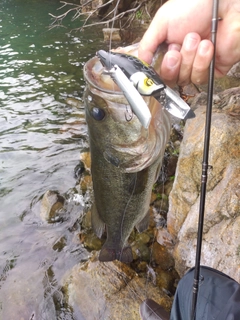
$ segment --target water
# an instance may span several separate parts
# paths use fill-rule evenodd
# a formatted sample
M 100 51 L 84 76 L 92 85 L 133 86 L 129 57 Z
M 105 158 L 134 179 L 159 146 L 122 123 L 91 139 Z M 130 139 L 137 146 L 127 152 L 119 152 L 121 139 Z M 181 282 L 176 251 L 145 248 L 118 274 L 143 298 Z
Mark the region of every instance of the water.
M 52 21 L 47 12 L 56 13 L 59 6 L 59 1 L 10 0 L 0 1 L 0 152 L 0 319 L 52 319 L 72 319 L 72 312 L 65 303 L 61 291 L 60 280 L 66 270 L 81 260 L 86 258 L 88 254 L 80 244 L 77 236 L 79 225 L 75 222 L 84 212 L 84 200 L 79 194 L 76 199 L 74 168 L 78 163 L 80 150 L 87 146 L 87 132 L 81 98 L 84 86 L 82 66 L 100 48 L 104 48 L 101 30 L 92 32 L 92 28 L 82 33 L 68 33 L 71 29 L 79 26 L 80 22 L 73 22 L 69 19 L 65 21 L 66 28 L 53 29 L 49 31 L 47 27 Z M 68 197 L 66 218 L 62 223 L 48 224 L 42 221 L 39 214 L 42 195 L 48 190 L 57 190 Z M 80 100 L 80 107 L 70 106 L 65 103 L 66 97 L 74 97 Z

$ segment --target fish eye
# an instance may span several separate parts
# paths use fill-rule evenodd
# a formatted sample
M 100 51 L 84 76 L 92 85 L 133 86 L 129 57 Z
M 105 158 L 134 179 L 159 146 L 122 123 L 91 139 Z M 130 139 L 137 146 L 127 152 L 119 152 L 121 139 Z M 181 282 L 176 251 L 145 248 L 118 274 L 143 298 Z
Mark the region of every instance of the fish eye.
M 91 115 L 95 120 L 100 121 L 104 119 L 105 115 L 105 111 L 103 109 L 95 107 L 94 106 L 91 110 Z

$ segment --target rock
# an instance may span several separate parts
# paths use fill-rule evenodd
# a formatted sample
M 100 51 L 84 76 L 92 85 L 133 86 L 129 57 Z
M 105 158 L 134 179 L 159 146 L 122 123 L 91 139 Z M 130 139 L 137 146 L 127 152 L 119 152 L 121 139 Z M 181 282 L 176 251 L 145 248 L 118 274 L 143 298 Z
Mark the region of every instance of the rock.
M 80 240 L 88 250 L 92 251 L 93 250 L 100 250 L 103 244 L 103 241 L 97 237 L 94 233 L 82 233 L 79 235 L 80 239 Z
M 81 9 L 82 13 L 89 13 L 89 11 L 95 10 L 99 7 L 103 5 L 103 0 L 91 0 L 93 1 L 85 0 L 80 0 L 80 4 L 82 5 Z
M 144 261 L 149 262 L 150 260 L 151 255 L 150 251 L 149 244 L 151 240 L 152 234 L 151 235 L 147 233 L 147 231 L 141 233 L 135 232 L 135 229 L 134 232 L 131 233 L 130 239 L 133 239 L 132 243 L 131 241 L 131 246 L 133 255 L 133 259 L 135 260 L 139 259 L 139 261 Z
M 111 38 L 111 41 L 119 41 L 119 43 L 122 39 L 120 33 L 120 29 L 118 28 L 104 28 L 102 29 L 104 37 L 104 41 L 110 41 Z
M 230 70 L 227 75 L 233 77 L 240 78 L 240 64 L 239 62 L 235 64 Z
M 114 319 L 123 320 L 127 319 L 136 320 L 140 320 L 139 311 L 139 307 L 141 302 L 148 297 L 153 299 L 169 311 L 172 301 L 167 295 L 158 288 L 149 282 L 146 289 L 146 279 L 139 277 L 137 273 L 128 266 L 118 261 L 104 263 L 99 262 L 95 256 L 88 262 L 74 266 L 72 270 L 66 274 L 63 280 L 63 284 L 69 298 L 68 302 L 75 312 L 74 314 L 80 314 L 85 320 L 100 319 L 110 320 Z
M 76 98 L 68 97 L 67 99 L 66 97 L 65 103 L 70 106 L 78 108 L 84 108 L 84 106 L 82 102 L 78 99 Z
M 80 162 L 83 169 L 81 173 L 81 175 L 79 181 L 80 188 L 82 193 L 84 194 L 88 191 L 92 191 L 92 185 L 91 166 L 91 155 L 89 151 L 85 151 L 87 152 L 81 152 L 80 155 Z
M 91 229 L 92 225 L 91 220 L 91 212 L 92 211 L 88 210 L 83 218 L 82 223 L 82 228 L 85 229 Z
M 103 5 L 104 1 L 102 0 L 92 0 L 91 3 L 92 9 L 94 10 L 98 8 Z M 88 0 L 87 2 L 89 2 Z
M 86 175 L 82 177 L 80 181 L 80 187 L 83 194 L 85 194 L 88 190 L 92 189 L 92 177 L 90 175 Z
M 158 228 L 157 233 L 157 242 L 161 245 L 165 247 L 170 250 L 172 250 L 174 245 L 174 241 L 172 236 L 170 234 L 166 229 L 161 227 L 162 228 Z
M 240 282 L 240 277 L 240 200 L 240 128 L 238 118 L 229 114 L 229 108 L 221 108 L 215 105 L 212 117 L 211 136 L 209 160 L 209 165 L 213 166 L 208 175 L 207 192 L 205 208 L 205 217 L 203 234 L 202 257 L 201 263 L 217 269 L 228 274 L 228 275 Z M 196 111 L 196 118 L 187 121 L 185 129 L 178 162 L 174 184 L 169 199 L 169 209 L 167 223 L 168 230 L 175 241 L 174 253 L 175 263 L 175 267 L 178 272 L 182 276 L 188 268 L 194 266 L 196 245 L 200 186 L 201 181 L 202 163 L 203 138 L 205 127 L 205 107 L 201 106 Z M 240 94 L 240 88 L 232 92 L 232 99 Z M 221 94 L 220 102 L 222 103 L 224 94 Z M 227 89 L 225 93 L 229 94 Z
M 147 261 L 147 263 L 150 259 L 151 253 L 149 247 L 143 244 L 138 243 L 136 242 L 130 247 L 132 247 L 133 259 L 135 260 L 139 258 L 141 262 L 142 261 Z
M 52 222 L 56 222 L 61 220 L 62 211 L 64 204 L 65 199 L 56 191 L 48 190 L 44 195 L 42 199 L 40 212 L 40 216 L 43 221 Z
M 76 166 L 74 169 L 74 175 L 75 179 L 80 180 L 80 179 L 84 172 L 86 170 L 83 162 L 81 160 Z
M 152 258 L 155 263 L 163 270 L 165 270 L 172 269 L 174 266 L 174 260 L 172 256 L 168 251 L 166 247 L 163 246 L 156 242 L 154 242 L 152 249 Z
M 81 152 L 80 155 L 80 160 L 84 165 L 85 170 L 88 171 L 89 175 L 90 174 L 91 166 L 91 156 L 90 151 L 85 151 L 87 152 Z
M 178 276 L 174 270 L 164 270 L 158 267 L 157 267 L 155 271 L 156 273 L 156 283 L 159 287 L 163 288 L 164 292 L 166 292 L 170 296 L 174 294 L 176 289 L 175 284 L 177 279 L 179 280 Z

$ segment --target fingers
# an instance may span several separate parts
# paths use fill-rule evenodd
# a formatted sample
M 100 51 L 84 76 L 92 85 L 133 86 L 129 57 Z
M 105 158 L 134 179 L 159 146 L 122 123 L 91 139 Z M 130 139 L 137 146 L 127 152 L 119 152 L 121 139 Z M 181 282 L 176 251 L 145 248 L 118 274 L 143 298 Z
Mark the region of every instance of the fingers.
M 196 33 L 190 33 L 185 36 L 180 53 L 181 53 L 182 57 L 182 59 L 178 82 L 179 85 L 183 86 L 189 83 L 191 78 L 194 61 L 198 48 L 199 44 L 201 40 L 200 36 Z
M 176 83 L 183 86 L 191 82 L 198 84 L 206 83 L 208 78 L 208 72 L 211 61 L 213 54 L 213 46 L 210 40 L 201 40 L 199 35 L 195 33 L 188 33 L 183 42 L 180 52 L 178 51 L 180 46 L 172 44 L 169 47 L 171 50 L 167 52 L 163 60 L 161 68 L 161 76 L 166 82 L 169 86 L 174 86 Z
M 213 55 L 214 48 L 212 42 L 209 40 L 202 40 L 199 45 L 198 48 L 194 61 L 192 69 L 191 77 L 191 81 L 197 85 L 205 83 L 208 81 L 209 68 Z
M 138 57 L 142 60 L 150 64 L 152 61 L 153 56 L 159 44 L 166 40 L 167 34 L 168 21 L 167 20 L 164 16 L 164 10 L 166 3 L 165 5 L 161 7 L 158 11 L 155 16 L 140 42 L 138 50 Z M 159 27 L 159 21 L 161 21 L 161 27 Z
M 162 62 L 161 69 L 161 73 L 160 71 L 161 76 L 164 81 L 168 86 L 173 87 L 177 83 L 179 72 L 180 70 L 182 57 L 180 52 L 176 50 L 169 50 L 165 55 Z

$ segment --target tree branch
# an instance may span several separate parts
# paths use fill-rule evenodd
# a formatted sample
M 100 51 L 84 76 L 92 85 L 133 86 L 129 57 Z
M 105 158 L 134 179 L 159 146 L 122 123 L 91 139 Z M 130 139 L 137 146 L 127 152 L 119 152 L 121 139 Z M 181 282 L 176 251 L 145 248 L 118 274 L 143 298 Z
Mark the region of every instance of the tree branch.
M 110 0 L 103 4 L 92 10 L 87 12 L 83 12 L 83 10 L 93 3 L 93 0 L 90 0 L 85 3 L 81 5 L 78 5 L 64 1 L 59 1 L 63 5 L 57 10 L 61 10 L 65 8 L 71 6 L 65 12 L 59 15 L 55 15 L 51 13 L 49 13 L 53 20 L 49 27 L 49 29 L 56 27 L 64 27 L 63 21 L 69 14 L 73 13 L 72 21 L 76 20 L 83 16 L 85 17 L 83 25 L 80 27 L 74 29 L 70 31 L 82 31 L 86 28 L 98 25 L 104 25 L 109 26 L 109 23 L 119 21 L 121 28 L 125 28 L 129 27 L 132 23 L 138 12 L 140 12 L 140 16 L 144 13 L 139 11 L 142 9 L 148 17 L 150 16 L 147 8 L 147 0 L 142 0 L 136 1 L 132 3 L 130 1 L 130 6 L 134 5 L 134 7 L 122 12 L 117 14 L 118 4 L 119 0 L 116 4 L 113 9 L 106 13 L 101 20 L 93 23 L 89 23 L 89 19 L 90 19 L 94 16 L 96 16 L 100 9 L 112 4 L 115 0 Z M 121 20 L 124 16 L 127 17 L 126 21 L 122 24 Z

